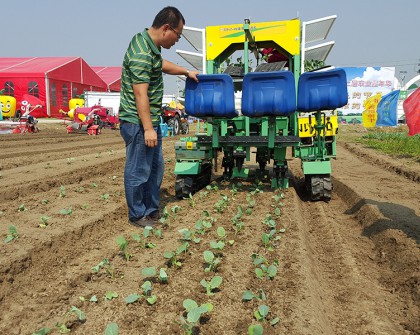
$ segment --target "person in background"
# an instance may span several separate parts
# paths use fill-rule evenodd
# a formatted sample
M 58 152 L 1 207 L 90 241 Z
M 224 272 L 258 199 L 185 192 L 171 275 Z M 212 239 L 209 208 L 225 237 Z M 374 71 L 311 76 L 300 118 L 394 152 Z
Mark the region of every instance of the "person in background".
M 264 48 L 259 50 L 262 55 L 264 60 L 268 63 L 283 61 L 289 62 L 287 61 L 289 61 L 288 57 L 287 57 L 282 54 L 277 50 L 273 48 Z
M 160 218 L 159 205 L 159 194 L 164 172 L 164 163 L 162 151 L 162 136 L 159 125 L 160 121 L 159 117 L 161 109 L 164 89 L 163 78 L 163 73 L 174 75 L 183 75 L 198 82 L 198 71 L 192 71 L 163 59 L 161 53 L 161 48 L 170 49 L 181 38 L 185 21 L 184 17 L 177 8 L 169 6 L 162 9 L 156 16 L 150 28 L 136 34 L 130 42 L 124 57 L 122 67 L 120 102 L 119 112 L 120 128 L 120 133 L 126 144 L 126 160 L 124 172 L 124 183 L 125 193 L 128 209 L 129 223 L 139 227 L 154 226 Z

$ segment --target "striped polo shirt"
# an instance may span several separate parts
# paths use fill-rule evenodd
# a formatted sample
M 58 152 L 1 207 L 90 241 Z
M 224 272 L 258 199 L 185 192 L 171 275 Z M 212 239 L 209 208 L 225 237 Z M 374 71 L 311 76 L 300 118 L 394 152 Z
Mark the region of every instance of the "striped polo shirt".
M 162 58 L 160 50 L 154 43 L 148 33 L 148 28 L 141 33 L 136 34 L 132 39 L 125 54 L 122 67 L 121 85 L 119 115 L 119 119 L 130 123 L 141 124 L 141 122 L 137 112 L 135 99 L 133 89 L 133 84 L 145 83 L 149 83 L 148 94 L 153 125 L 158 125 L 160 122 L 160 117 L 163 95 L 163 85 L 162 62 Z

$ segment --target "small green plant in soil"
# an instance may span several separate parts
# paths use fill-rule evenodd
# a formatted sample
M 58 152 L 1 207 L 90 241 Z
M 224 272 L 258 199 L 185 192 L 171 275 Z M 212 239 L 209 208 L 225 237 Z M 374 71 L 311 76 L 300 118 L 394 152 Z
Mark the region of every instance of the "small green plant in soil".
M 115 271 L 108 260 L 109 259 L 104 258 L 99 264 L 91 268 L 92 272 L 95 273 L 99 273 L 102 267 L 103 268 L 104 268 L 108 276 L 113 279 L 115 278 Z
M 59 196 L 60 198 L 64 198 L 66 195 L 66 190 L 65 186 L 61 185 L 60 187 L 60 191 Z
M 186 242 L 181 245 L 174 251 L 166 251 L 164 252 L 164 256 L 168 261 L 168 266 L 176 268 L 182 266 L 182 263 L 179 257 L 182 253 L 186 253 L 189 247 L 189 244 L 190 243 Z
M 109 324 L 108 324 L 105 330 L 104 335 L 119 335 L 119 327 L 117 323 L 111 323 Z
M 50 218 L 51 220 L 51 218 L 47 216 L 43 216 L 40 218 L 41 222 L 39 225 L 39 227 L 43 228 L 47 227 L 49 223 L 48 222 Z
M 12 225 L 10 225 L 8 229 L 8 233 L 4 241 L 4 243 L 9 243 L 15 240 L 19 237 L 16 226 Z
M 81 311 L 81 310 L 74 306 L 72 306 L 69 312 L 66 313 L 64 317 L 64 321 L 62 322 L 58 322 L 56 323 L 56 327 L 59 331 L 61 335 L 62 334 L 68 333 L 71 331 L 66 325 L 69 320 L 70 315 L 74 313 L 78 318 L 79 321 L 83 322 L 86 320 L 85 313 Z
M 220 263 L 220 258 L 216 256 L 213 252 L 209 250 L 205 250 L 203 253 L 204 260 L 206 265 L 205 270 L 205 272 L 216 272 Z
M 145 227 L 142 233 L 142 238 L 139 234 L 135 233 L 132 236 L 133 240 L 137 242 L 139 247 L 143 249 L 147 248 L 152 249 L 156 247 L 156 244 L 148 241 L 148 239 L 150 236 L 153 230 L 153 228 L 151 227 Z M 158 237 L 161 237 L 161 231 L 159 230 L 157 234 Z
M 275 234 L 277 233 L 276 229 L 271 229 L 269 233 L 263 233 L 261 237 L 263 244 L 264 248 L 265 248 L 269 251 L 273 251 L 276 245 L 276 242 L 280 240 L 282 238 L 278 235 Z
M 147 267 L 149 268 L 145 268 L 142 270 L 142 274 L 145 278 L 149 278 L 155 281 L 157 273 L 157 269 L 154 267 Z M 159 273 L 158 280 L 160 283 L 165 284 L 168 282 L 168 276 L 165 268 L 160 268 Z
M 50 333 L 51 331 L 51 329 L 46 327 L 44 327 L 35 332 L 30 335 L 46 335 Z
M 126 304 L 131 304 L 137 301 L 141 298 L 145 298 L 145 299 L 149 305 L 151 305 L 155 304 L 157 300 L 157 296 L 156 295 L 152 295 L 152 285 L 151 281 L 146 281 L 141 285 L 142 290 L 142 294 L 139 294 L 135 293 L 128 296 L 125 300 Z
M 206 303 L 199 306 L 197 302 L 191 299 L 185 299 L 183 302 L 183 306 L 185 309 L 185 313 L 187 313 L 186 318 L 184 316 L 180 316 L 180 322 L 179 322 L 183 335 L 190 335 L 197 332 L 197 328 L 199 328 L 199 323 L 201 316 L 205 313 L 210 313 L 213 309 L 213 305 L 210 303 Z
M 200 283 L 206 290 L 206 294 L 209 296 L 214 294 L 214 290 L 218 288 L 221 284 L 223 280 L 224 279 L 220 276 L 215 276 L 209 281 L 208 281 L 204 279 L 201 280 Z
M 232 222 L 233 220 L 233 227 L 236 235 L 241 232 L 244 228 L 245 224 L 242 220 L 243 214 L 243 209 L 241 205 L 238 206 L 237 214 L 233 217 Z
M 257 321 L 264 322 L 269 322 L 271 326 L 272 326 L 276 325 L 279 321 L 280 319 L 276 316 L 272 317 L 274 318 L 269 318 L 270 310 L 268 306 L 266 305 L 260 305 L 256 311 L 254 311 L 254 316 Z
M 254 294 L 252 291 L 248 290 L 243 293 L 242 298 L 243 301 L 251 301 L 252 299 L 256 299 L 257 301 L 261 301 L 266 300 L 266 295 L 263 289 L 259 289 L 257 294 Z
M 191 241 L 195 243 L 198 243 L 202 240 L 199 238 L 195 237 L 195 230 L 186 228 L 184 228 L 177 231 L 182 235 L 182 241 Z
M 125 237 L 121 235 L 122 236 L 118 236 L 116 241 L 119 247 L 121 252 L 123 255 L 125 260 L 128 261 L 129 261 L 132 256 L 133 258 L 133 255 L 128 252 L 128 242 Z
M 259 324 L 251 324 L 248 328 L 248 335 L 262 335 L 263 333 L 263 326 Z

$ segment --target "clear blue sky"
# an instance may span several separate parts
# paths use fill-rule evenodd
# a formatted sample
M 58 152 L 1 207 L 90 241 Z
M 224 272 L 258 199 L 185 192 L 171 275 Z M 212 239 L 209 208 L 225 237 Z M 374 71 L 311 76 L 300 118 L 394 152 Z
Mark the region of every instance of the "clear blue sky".
M 327 60 L 328 64 L 338 66 L 396 66 L 396 76 L 400 77 L 400 71 L 407 71 L 405 82 L 414 76 L 420 67 L 420 0 L 391 1 L 377 0 L 337 0 L 333 1 L 321 0 L 288 0 L 243 1 L 215 0 L 208 1 L 196 0 L 151 1 L 137 0 L 67 0 L 17 0 L 11 1 L 1 0 L 2 4 L 0 44 L 0 57 L 69 56 L 80 56 L 92 66 L 120 66 L 128 43 L 134 34 L 150 26 L 156 13 L 162 8 L 168 5 L 176 6 L 184 15 L 187 26 L 202 28 L 211 25 L 233 24 L 242 23 L 244 18 L 250 18 L 251 22 L 280 21 L 299 17 L 303 22 L 331 15 L 338 17 L 326 41 L 335 40 L 335 45 Z M 181 42 L 171 49 L 163 51 L 163 57 L 186 67 L 186 62 L 175 53 L 176 49 L 193 50 L 187 45 Z M 175 79 L 165 81 L 166 93 L 176 93 Z

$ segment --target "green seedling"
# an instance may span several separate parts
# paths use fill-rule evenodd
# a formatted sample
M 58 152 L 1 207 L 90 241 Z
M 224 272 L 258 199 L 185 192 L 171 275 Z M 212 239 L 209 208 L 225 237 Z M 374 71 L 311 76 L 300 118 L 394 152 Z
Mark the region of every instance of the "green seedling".
M 65 208 L 60 210 L 60 214 L 63 215 L 71 215 L 72 213 L 72 207 L 68 207 L 70 208 Z
M 96 266 L 91 268 L 92 272 L 95 273 L 99 273 L 100 269 L 103 268 L 105 269 L 107 275 L 113 279 L 115 278 L 115 271 L 113 267 L 111 265 L 109 261 L 105 258 Z
M 235 231 L 235 235 L 236 235 L 242 231 L 244 229 L 245 223 L 241 220 L 243 216 L 243 209 L 241 205 L 239 206 L 238 207 L 237 214 L 233 217 L 232 222 L 233 220 L 233 227 Z
M 252 188 L 254 189 L 249 193 L 252 195 L 259 194 L 257 193 L 262 193 L 264 192 L 260 189 L 263 185 L 264 184 L 260 181 L 259 181 L 253 185 Z
M 75 158 L 71 157 L 72 158 L 67 158 L 67 164 L 72 164 L 75 160 Z
M 255 272 L 258 278 L 261 279 L 267 278 L 271 280 L 273 280 L 275 277 L 277 273 L 277 261 L 276 261 L 272 264 L 267 266 L 266 264 L 261 264 L 260 267 L 255 269 Z
M 60 334 L 69 333 L 71 330 L 67 328 L 66 324 L 67 324 L 69 316 L 73 313 L 77 316 L 79 321 L 83 322 L 86 320 L 85 313 L 81 311 L 81 310 L 74 306 L 72 306 L 69 312 L 66 313 L 64 317 L 64 321 L 62 323 L 58 322 L 56 323 L 56 327 L 57 327 L 60 333 Z
M 19 237 L 16 226 L 12 225 L 10 225 L 8 229 L 8 233 L 4 241 L 4 243 L 8 243 L 15 240 Z
M 261 238 L 263 243 L 264 248 L 265 248 L 269 251 L 273 251 L 276 245 L 276 242 L 281 239 L 281 237 L 277 235 L 277 236 L 274 235 L 278 232 L 274 229 L 271 229 L 269 233 L 263 233 Z
M 254 294 L 252 291 L 248 290 L 243 293 L 242 298 L 243 301 L 252 301 L 250 300 L 255 299 L 258 301 L 266 300 L 266 296 L 264 291 L 262 290 L 264 289 L 259 289 L 257 294 Z
M 160 223 L 165 227 L 169 227 L 169 223 L 168 221 L 170 217 L 169 213 L 166 207 L 163 210 L 162 215 L 160 219 Z
M 109 324 L 108 324 L 105 330 L 104 335 L 119 335 L 119 327 L 117 323 L 111 323 Z
M 146 299 L 147 302 L 151 305 L 152 305 L 157 301 L 157 297 L 156 295 L 152 295 L 152 285 L 150 281 L 145 281 L 142 285 L 141 287 L 143 291 L 143 295 Z
M 121 252 L 122 252 L 126 261 L 129 261 L 131 257 L 134 257 L 128 251 L 128 242 L 125 238 L 124 236 L 118 236 L 116 241 L 119 247 Z
M 49 200 L 47 199 L 42 199 L 41 202 L 41 204 L 48 204 L 49 202 Z
M 137 301 L 141 298 L 145 298 L 147 302 L 151 305 L 155 304 L 157 300 L 157 296 L 151 294 L 152 292 L 152 284 L 150 281 L 146 281 L 141 285 L 142 290 L 142 294 L 137 294 L 137 293 L 129 295 L 125 300 L 126 304 L 131 304 Z
M 208 185 L 207 184 L 206 189 L 210 191 L 216 191 L 216 193 L 219 189 L 218 185 L 214 183 L 212 184 Z
M 199 199 L 201 200 L 205 199 L 208 195 L 208 191 L 201 191 L 199 194 Z
M 215 211 L 219 213 L 223 213 L 226 210 L 229 200 L 228 196 L 222 194 L 222 199 L 219 200 L 214 206 Z
M 196 204 L 196 202 L 191 193 L 189 193 L 189 197 L 188 198 L 184 198 L 184 199 L 188 199 L 188 203 L 190 207 L 195 208 Z
M 203 253 L 204 260 L 206 264 L 205 272 L 216 272 L 220 262 L 220 258 L 216 257 L 214 253 L 213 252 L 209 250 L 205 250 Z
M 47 226 L 48 226 L 48 220 L 52 218 L 49 217 L 47 216 L 43 216 L 40 218 L 41 222 L 39 225 L 39 227 L 44 228 Z
M 65 186 L 61 185 L 60 187 L 60 191 L 59 196 L 60 198 L 64 198 L 66 195 L 66 190 Z
M 96 188 L 97 186 L 97 184 L 96 183 L 92 183 L 89 185 L 93 188 Z
M 200 219 L 196 222 L 195 226 L 196 232 L 202 235 L 204 235 L 206 231 L 207 231 L 212 227 L 212 223 L 209 221 L 204 219 Z
M 182 266 L 182 262 L 179 260 L 178 256 L 183 253 L 186 253 L 189 247 L 189 243 L 187 242 L 185 242 L 174 251 L 166 251 L 164 254 L 164 256 L 167 260 L 168 258 L 168 266 L 176 268 L 176 267 L 180 267 Z
M 49 328 L 46 327 L 42 328 L 39 330 L 31 334 L 32 335 L 46 335 L 50 333 L 51 331 L 51 329 Z
M 280 320 L 279 317 L 276 316 L 270 319 L 268 317 L 270 313 L 270 310 L 268 306 L 264 305 L 260 305 L 256 311 L 254 311 L 254 316 L 256 320 L 261 322 L 265 322 L 269 321 L 270 325 L 273 326 L 277 324 Z
M 181 208 L 180 206 L 176 205 L 174 206 L 172 206 L 171 209 L 173 219 L 176 220 L 177 214 L 180 212 Z
M 204 279 L 201 280 L 200 283 L 206 290 L 206 294 L 209 295 L 209 296 L 214 294 L 213 291 L 218 288 L 221 284 L 223 280 L 221 276 L 215 276 L 208 282 Z
M 155 267 L 147 267 L 149 268 L 144 268 L 142 271 L 142 275 L 146 278 L 152 278 L 154 279 L 157 274 L 157 271 Z M 159 273 L 158 279 L 160 283 L 165 284 L 168 282 L 168 276 L 165 268 L 160 268 Z
M 259 324 L 253 324 L 248 327 L 248 335 L 262 335 L 263 333 L 263 326 Z
M 24 204 L 20 204 L 22 205 L 19 205 L 18 210 L 20 212 L 27 211 L 27 209 Z
M 253 211 L 253 209 L 256 203 L 257 202 L 253 199 L 251 194 L 247 194 L 246 198 L 247 202 L 247 207 L 246 212 L 245 210 L 246 215 L 251 215 Z
M 275 221 L 270 214 L 266 214 L 265 219 L 264 217 L 263 224 L 264 224 L 270 229 L 275 229 L 276 227 L 276 223 Z
M 195 243 L 199 243 L 201 240 L 200 238 L 196 238 L 195 235 L 195 231 L 191 229 L 191 230 L 187 228 L 184 228 L 177 231 L 183 236 L 182 239 L 184 241 L 191 241 Z
M 83 193 L 85 190 L 85 188 L 81 186 L 82 187 L 78 187 L 76 190 L 76 192 L 81 193 Z
M 206 303 L 198 306 L 197 302 L 191 299 L 185 299 L 183 302 L 183 306 L 185 309 L 186 314 L 187 312 L 187 317 L 181 316 L 180 319 L 180 325 L 184 335 L 190 335 L 194 333 L 194 329 L 198 328 L 198 326 L 201 316 L 205 313 L 210 313 L 213 309 L 213 305 L 210 303 Z
M 132 235 L 133 239 L 137 242 L 138 242 L 138 246 L 143 249 L 148 248 L 152 249 L 156 247 L 156 244 L 147 241 L 148 238 L 153 230 L 153 228 L 151 227 L 145 227 L 142 234 L 143 236 L 143 238 L 142 238 L 136 233 Z
M 101 200 L 105 201 L 109 200 L 110 196 L 108 193 L 104 193 L 106 194 L 103 194 L 100 196 Z
M 117 293 L 113 291 L 107 291 L 104 296 L 105 300 L 112 300 L 117 298 L 118 297 L 118 293 Z

